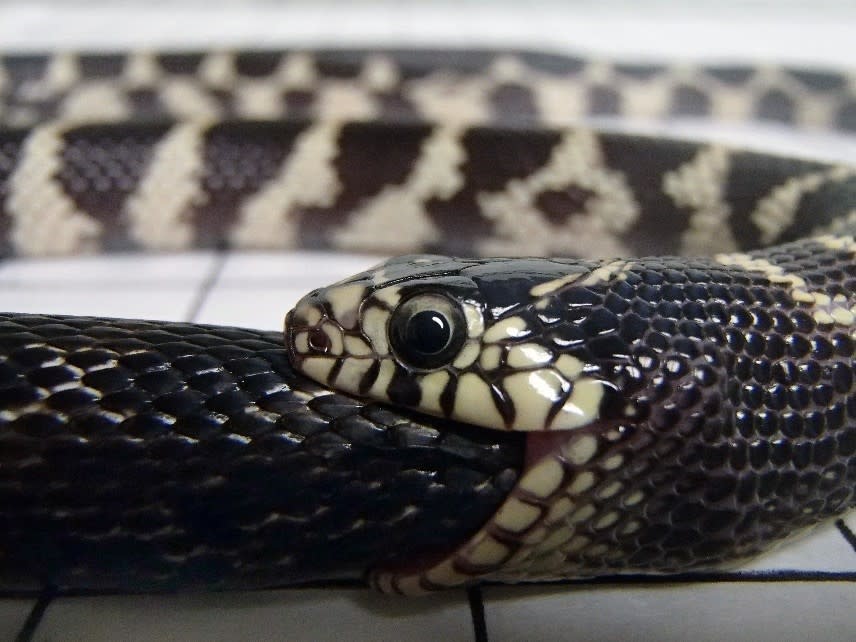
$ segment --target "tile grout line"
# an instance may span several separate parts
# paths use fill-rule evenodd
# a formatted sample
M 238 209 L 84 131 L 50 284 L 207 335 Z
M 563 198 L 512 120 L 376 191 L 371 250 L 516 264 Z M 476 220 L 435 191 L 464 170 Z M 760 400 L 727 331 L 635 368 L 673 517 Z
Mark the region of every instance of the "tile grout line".
M 38 628 L 41 623 L 48 608 L 55 598 L 54 592 L 47 588 L 39 597 L 31 609 L 24 623 L 15 638 L 15 642 L 31 642 L 36 634 Z
M 488 642 L 488 637 L 485 613 L 485 607 L 480 585 L 473 585 L 467 589 L 467 597 L 473 626 L 474 638 L 474 642 Z
M 808 582 L 824 583 L 831 582 L 856 583 L 856 571 L 823 571 L 780 569 L 773 570 L 728 572 L 700 572 L 680 574 L 599 576 L 584 578 L 527 582 L 528 586 L 545 587 L 615 585 L 619 586 L 677 584 L 702 584 L 735 583 L 751 584 L 785 582 L 789 583 Z M 487 582 L 484 586 L 503 587 L 508 585 L 495 582 Z
M 195 322 L 198 315 L 211 292 L 221 277 L 229 258 L 229 251 L 220 251 L 215 254 L 214 262 L 193 297 L 185 315 L 186 322 Z
M 839 532 L 853 549 L 856 553 L 856 534 L 848 526 L 844 520 L 839 518 L 835 521 L 835 525 Z

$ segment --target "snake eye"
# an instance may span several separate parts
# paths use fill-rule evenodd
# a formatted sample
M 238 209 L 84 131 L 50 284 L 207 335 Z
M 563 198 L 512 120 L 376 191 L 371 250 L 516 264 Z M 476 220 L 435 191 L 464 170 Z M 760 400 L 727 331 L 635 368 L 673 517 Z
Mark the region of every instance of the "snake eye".
M 400 361 L 405 365 L 420 369 L 433 369 L 449 363 L 458 353 L 467 335 L 464 315 L 459 305 L 444 296 L 431 294 L 423 294 L 407 299 L 396 308 L 391 317 L 389 327 L 390 343 Z

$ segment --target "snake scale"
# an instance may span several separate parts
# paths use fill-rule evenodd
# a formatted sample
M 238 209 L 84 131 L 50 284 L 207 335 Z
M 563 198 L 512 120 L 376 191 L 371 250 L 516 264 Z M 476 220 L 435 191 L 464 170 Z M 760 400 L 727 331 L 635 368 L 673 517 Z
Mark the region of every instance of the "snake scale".
M 627 573 L 671 573 L 733 564 L 856 504 L 856 261 L 856 172 L 845 166 L 588 128 L 620 118 L 754 120 L 846 131 L 856 131 L 856 85 L 848 74 L 772 67 L 622 65 L 525 51 L 331 51 L 18 55 L 0 57 L 0 255 L 7 258 L 96 252 L 220 248 L 303 248 L 405 255 L 303 298 L 289 315 L 284 334 L 190 324 L 4 313 L 0 317 L 0 588 L 23 591 L 228 589 L 356 580 L 405 595 L 485 580 L 512 582 Z

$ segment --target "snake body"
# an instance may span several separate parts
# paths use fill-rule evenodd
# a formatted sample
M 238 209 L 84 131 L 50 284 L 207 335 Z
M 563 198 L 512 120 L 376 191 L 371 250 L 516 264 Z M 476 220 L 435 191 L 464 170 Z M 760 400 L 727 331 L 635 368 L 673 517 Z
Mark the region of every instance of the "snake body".
M 192 325 L 5 314 L 0 317 L 2 424 L 0 439 L 3 509 L 1 584 L 6 589 L 39 591 L 44 588 L 140 591 L 188 588 L 252 588 L 363 577 L 364 569 L 443 553 L 487 520 L 515 482 L 521 465 L 519 440 L 485 431 L 449 431 L 325 390 L 292 372 L 280 334 Z
M 230 247 L 568 257 L 564 259 L 405 257 L 308 296 L 290 313 L 286 336 L 192 325 L 6 314 L 0 317 L 0 584 L 13 588 L 152 590 L 188 587 L 257 587 L 336 579 L 368 579 L 385 591 L 412 593 L 485 579 L 512 581 L 631 572 L 671 572 L 714 566 L 759 552 L 786 536 L 856 503 L 856 396 L 854 392 L 856 177 L 852 168 L 695 143 L 597 131 L 570 123 L 612 116 L 748 118 L 853 130 L 856 98 L 845 74 L 783 69 L 731 67 L 696 69 L 593 63 L 557 56 L 479 52 L 333 52 L 5 57 L 0 65 L 0 249 L 6 257 L 105 251 Z M 440 311 L 448 340 L 413 360 L 427 330 L 408 322 Z

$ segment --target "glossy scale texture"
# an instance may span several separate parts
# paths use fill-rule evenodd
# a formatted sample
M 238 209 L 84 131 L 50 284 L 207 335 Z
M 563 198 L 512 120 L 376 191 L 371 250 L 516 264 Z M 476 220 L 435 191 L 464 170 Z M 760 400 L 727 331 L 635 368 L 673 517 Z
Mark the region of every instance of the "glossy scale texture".
M 361 581 L 367 568 L 440 554 L 482 525 L 515 482 L 522 457 L 521 440 L 497 432 L 442 429 L 442 423 L 412 418 L 320 389 L 291 371 L 279 334 L 196 325 L 0 314 L 0 587 L 7 590 L 75 589 L 139 591 L 185 588 L 254 588 L 347 579 Z

